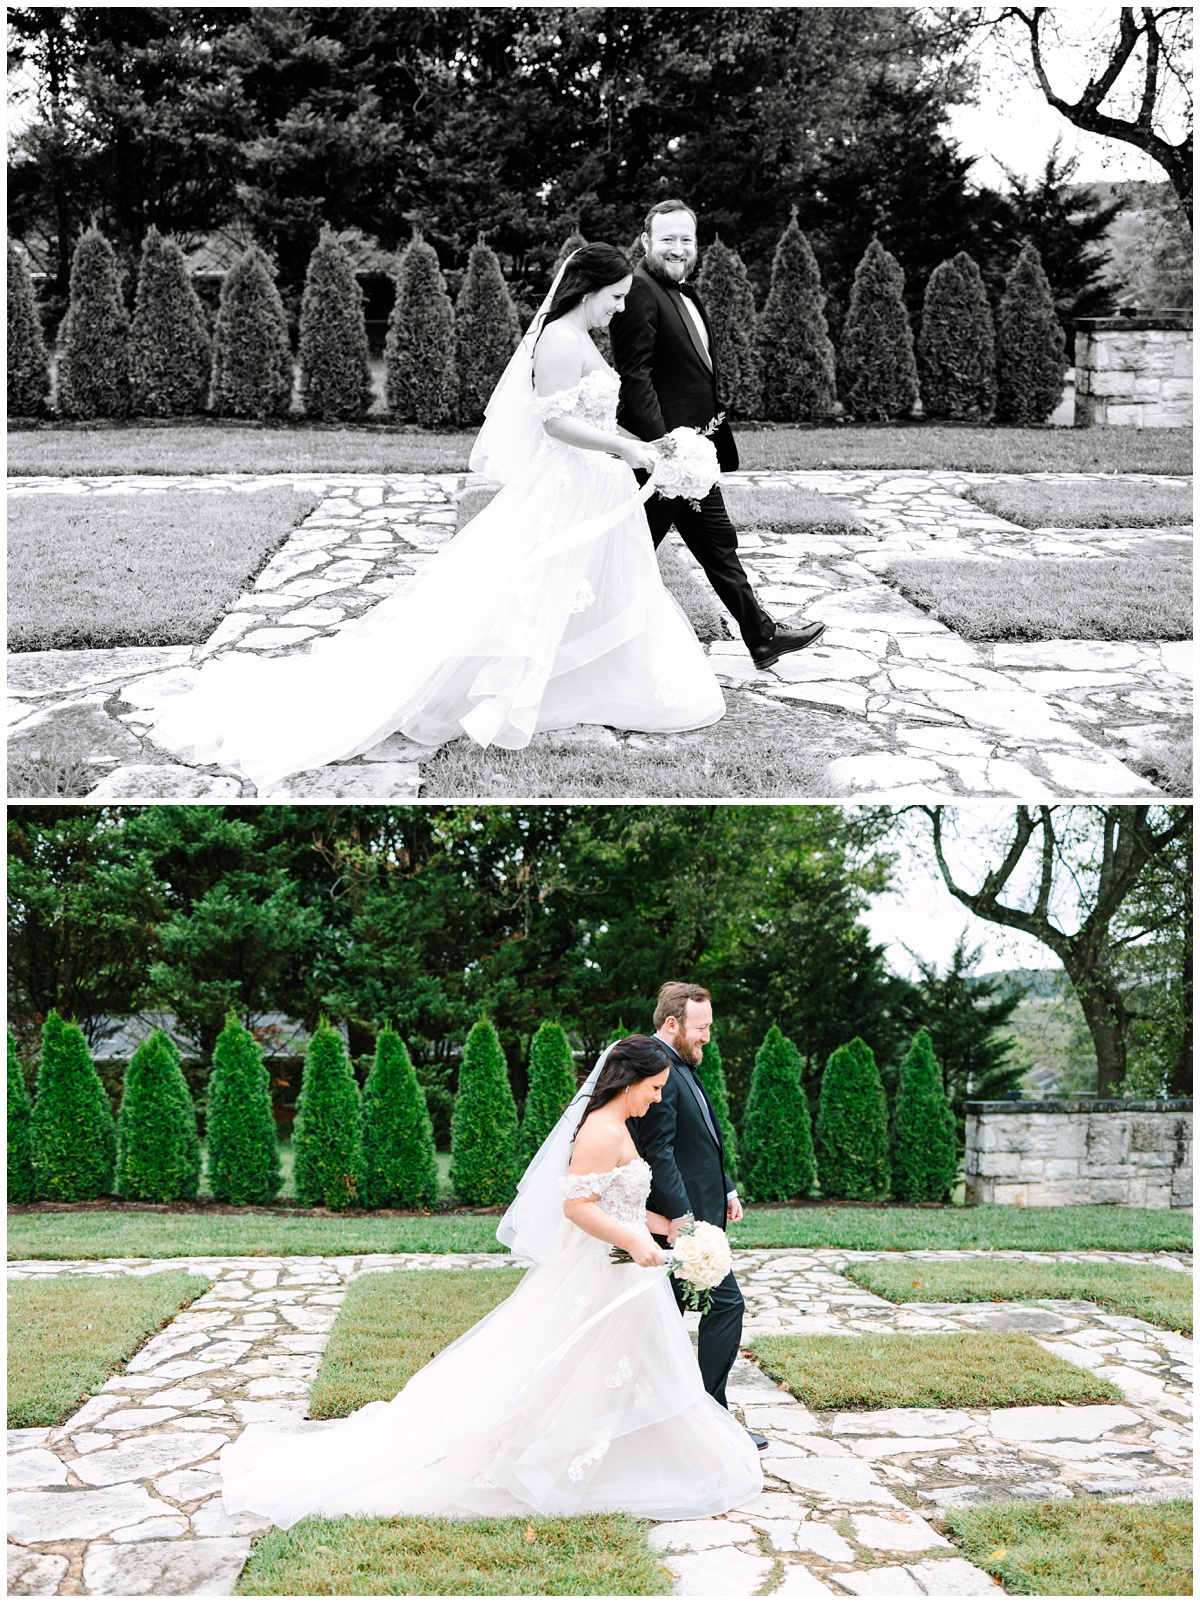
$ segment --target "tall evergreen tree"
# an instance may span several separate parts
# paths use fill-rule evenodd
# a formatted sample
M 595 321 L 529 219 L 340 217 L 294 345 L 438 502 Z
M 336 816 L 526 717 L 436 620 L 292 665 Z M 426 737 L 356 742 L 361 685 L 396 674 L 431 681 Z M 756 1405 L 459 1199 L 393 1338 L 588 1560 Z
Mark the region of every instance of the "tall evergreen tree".
M 835 357 L 824 312 L 824 297 L 817 260 L 794 212 L 776 248 L 771 272 L 771 287 L 759 325 L 764 417 L 776 421 L 814 421 L 833 412 L 837 396 Z
M 922 1029 L 916 1034 L 900 1066 L 898 1087 L 891 1128 L 891 1169 L 894 1194 L 901 1202 L 945 1201 L 958 1174 L 957 1145 L 954 1115 L 945 1093 L 941 1068 L 936 1059 L 928 1032 Z
M 349 254 L 331 229 L 325 228 L 310 259 L 300 313 L 299 357 L 301 394 L 304 413 L 313 418 L 340 421 L 358 420 L 366 415 L 371 402 L 371 381 L 363 296 Z
M 458 1199 L 478 1206 L 505 1205 L 512 1200 L 516 1181 L 517 1114 L 500 1040 L 491 1022 L 483 1017 L 472 1028 L 463 1047 L 452 1125 L 450 1182 Z
M 116 1191 L 126 1199 L 158 1202 L 195 1200 L 200 1181 L 201 1151 L 194 1107 L 183 1073 L 178 1049 L 163 1030 L 157 1029 L 136 1048 L 127 1067 L 117 1126 Z
M 519 1159 L 522 1166 L 529 1162 L 557 1122 L 577 1088 L 574 1056 L 565 1032 L 559 1023 L 546 1021 L 539 1026 L 531 1044 L 528 1074 L 528 1087 L 519 1141 Z
M 129 342 L 130 324 L 122 297 L 116 258 L 110 244 L 94 226 L 81 236 L 72 259 L 69 308 L 59 334 L 59 411 L 75 419 L 125 418 L 130 410 Z
M 306 1054 L 292 1138 L 295 1154 L 294 1179 L 297 1198 L 304 1207 L 324 1206 L 334 1211 L 361 1204 L 360 1187 L 362 1176 L 362 1121 L 361 1096 L 340 1033 L 323 1019 L 311 1038 Z
M 400 419 L 433 428 L 452 421 L 458 402 L 458 382 L 455 366 L 454 313 L 435 250 L 417 233 L 398 259 L 395 296 L 385 347 L 387 407 Z
M 7 1120 L 7 1197 L 10 1204 L 29 1203 L 35 1196 L 31 1130 L 32 1109 L 13 1034 L 10 1029 L 7 1034 L 8 1070 Z
M 458 422 L 473 427 L 482 421 L 486 404 L 522 336 L 518 316 L 495 253 L 481 238 L 471 249 L 466 273 L 454 308 L 456 364 L 459 386 Z
M 840 370 L 842 399 L 853 416 L 864 421 L 888 421 L 910 413 L 919 392 L 911 329 L 904 299 L 904 279 L 898 263 L 876 238 L 871 241 L 856 271 L 842 335 Z
M 266 419 L 288 415 L 293 387 L 293 365 L 285 312 L 269 260 L 257 245 L 250 245 L 223 281 L 214 334 L 211 407 L 218 416 Z
M 817 1152 L 823 1196 L 856 1200 L 885 1200 L 890 1188 L 887 1102 L 873 1053 L 864 1041 L 857 1037 L 831 1054 L 822 1077 L 816 1131 Z
M 209 1080 L 206 1128 L 208 1190 L 215 1199 L 239 1206 L 271 1203 L 281 1187 L 281 1171 L 278 1137 L 272 1107 L 270 1076 L 264 1063 L 261 1047 L 251 1032 L 242 1025 L 235 1011 L 229 1013 L 225 1027 L 215 1043 Z
M 967 253 L 962 252 L 935 268 L 928 281 L 916 351 L 924 413 L 929 418 L 988 419 L 995 405 L 995 348 L 993 318 L 979 267 Z
M 437 1202 L 438 1178 L 431 1120 L 404 1041 L 394 1029 L 387 1025 L 378 1035 L 375 1054 L 363 1092 L 363 1205 L 372 1208 L 429 1208 Z
M 1067 360 L 1065 338 L 1037 249 L 1026 243 L 1007 278 L 996 321 L 997 421 L 1026 425 L 1045 423 L 1061 400 Z
M 176 241 L 166 238 L 151 226 L 144 239 L 132 322 L 130 356 L 133 413 L 137 416 L 158 417 L 190 416 L 203 412 L 207 401 L 211 366 L 211 346 L 203 308 L 188 275 L 183 253 Z
M 706 248 L 697 284 L 707 310 L 721 376 L 722 396 L 736 417 L 754 419 L 763 415 L 763 387 L 759 343 L 759 322 L 753 287 L 741 256 L 724 245 L 719 236 Z
M 728 1173 L 736 1182 L 740 1182 L 740 1155 L 737 1135 L 729 1109 L 728 1092 L 718 1038 L 714 1033 L 704 1047 L 702 1061 L 696 1068 L 696 1075 L 703 1086 L 716 1113 L 724 1147 L 725 1167 Z
M 1074 182 L 1078 157 L 1063 157 L 1057 140 L 1035 181 L 1006 168 L 1012 236 L 1035 245 L 1069 344 L 1075 318 L 1108 315 L 1115 310 L 1116 292 L 1124 288 L 1119 272 L 1110 271 L 1112 256 L 1108 247 L 1116 231 L 1112 226 L 1131 205 L 1127 193 L 1112 193 L 1105 199 L 1098 188 Z
M 796 1045 L 782 1034 L 777 1025 L 772 1025 L 758 1052 L 742 1130 L 743 1167 L 750 1197 L 756 1201 L 781 1201 L 810 1195 L 817 1183 L 809 1108 L 802 1084 L 802 1065 Z
M 49 1201 L 88 1201 L 112 1192 L 116 1151 L 116 1132 L 111 1106 L 101 1083 L 81 1029 L 51 1009 L 43 1028 L 37 1094 L 32 1117 L 32 1154 L 37 1196 Z
M 50 384 L 48 358 L 37 309 L 34 288 L 26 257 L 8 240 L 7 363 L 7 410 L 10 417 L 30 417 L 40 415 L 45 409 Z

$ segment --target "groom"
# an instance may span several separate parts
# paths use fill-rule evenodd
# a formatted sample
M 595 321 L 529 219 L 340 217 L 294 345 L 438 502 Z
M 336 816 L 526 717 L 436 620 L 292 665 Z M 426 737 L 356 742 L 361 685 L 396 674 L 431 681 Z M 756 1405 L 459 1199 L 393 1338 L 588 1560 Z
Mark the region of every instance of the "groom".
M 727 1221 L 738 1222 L 743 1212 L 732 1181 L 724 1169 L 724 1152 L 720 1129 L 713 1107 L 695 1072 L 710 1034 L 712 1015 L 710 992 L 697 985 L 672 980 L 660 989 L 654 1016 L 655 1032 L 670 1058 L 671 1070 L 658 1102 L 627 1126 L 639 1152 L 653 1170 L 647 1207 L 672 1221 L 668 1235 L 654 1237 L 663 1247 L 672 1244 L 687 1213 L 724 1229 Z M 732 1271 L 711 1293 L 711 1305 L 699 1323 L 698 1360 L 705 1389 L 724 1407 L 726 1381 L 740 1345 L 744 1302 Z M 679 1282 L 669 1279 L 682 1313 L 683 1303 Z M 768 1446 L 765 1437 L 749 1432 L 760 1450 Z
M 717 359 L 707 314 L 688 280 L 697 260 L 695 215 L 683 201 L 674 198 L 654 205 L 648 213 L 642 238 L 645 259 L 634 271 L 624 308 L 609 324 L 613 351 L 621 382 L 618 422 L 632 435 L 655 444 L 673 428 L 684 425 L 710 434 L 723 472 L 736 471 L 739 461 L 735 440 L 721 405 Z M 696 510 L 684 499 L 652 496 L 645 509 L 656 550 L 673 524 L 705 572 L 717 596 L 732 615 L 756 665 L 767 668 L 785 654 L 811 645 L 825 631 L 822 623 L 808 622 L 785 628 L 774 622 L 758 603 L 737 553 L 737 534 L 729 518 L 719 486 L 714 486 Z

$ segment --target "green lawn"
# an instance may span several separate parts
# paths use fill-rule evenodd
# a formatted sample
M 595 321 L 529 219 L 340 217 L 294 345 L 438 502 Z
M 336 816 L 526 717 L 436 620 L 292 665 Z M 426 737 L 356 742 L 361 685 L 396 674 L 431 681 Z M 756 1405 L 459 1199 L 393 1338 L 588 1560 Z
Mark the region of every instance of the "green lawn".
M 211 1285 L 209 1279 L 176 1271 L 148 1276 L 112 1278 L 64 1276 L 40 1281 L 8 1281 L 8 1428 L 55 1426 L 67 1418 L 152 1335 Z
M 814 1409 L 877 1409 L 897 1407 L 973 1408 L 1120 1401 L 1123 1394 L 1109 1382 L 1044 1350 L 1033 1338 L 1021 1333 L 951 1333 L 823 1336 L 766 1335 L 750 1338 L 749 1351 L 765 1372 L 788 1389 L 797 1400 Z
M 553 797 L 557 799 L 754 799 L 828 796 L 827 763 L 838 749 L 841 715 L 791 702 L 783 705 L 725 686 L 726 716 L 705 729 L 657 737 L 652 745 L 637 735 L 620 742 L 597 725 L 591 735 L 570 731 L 538 735 L 521 751 L 483 748 L 464 737 L 443 746 L 421 764 L 421 799 L 443 801 Z
M 1193 523 L 1193 495 L 1191 483 L 1180 485 L 1130 481 L 1096 482 L 1066 485 L 1033 481 L 1027 483 L 977 486 L 966 491 L 966 498 L 1003 519 L 1026 528 L 1122 529 L 1180 527 Z
M 235 1213 L 167 1213 L 87 1208 L 79 1211 L 11 1213 L 8 1220 L 9 1259 L 391 1253 L 396 1252 L 503 1252 L 495 1236 L 498 1215 L 459 1213 L 412 1217 L 322 1216 L 284 1210 Z M 1045 1251 L 1063 1250 L 1192 1251 L 1192 1216 L 1177 1211 L 1090 1207 L 1016 1209 L 1000 1206 L 937 1209 L 832 1207 L 751 1209 L 730 1232 L 733 1248 L 843 1247 L 858 1250 L 898 1251 L 945 1248 L 1008 1248 Z
M 851 1264 L 845 1271 L 848 1277 L 878 1295 L 896 1303 L 923 1302 L 1038 1301 L 1048 1299 L 1087 1299 L 1110 1311 L 1145 1320 L 1164 1328 L 1191 1334 L 1193 1326 L 1193 1283 L 1190 1275 L 1149 1266 L 1102 1263 L 1031 1263 L 1011 1260 L 919 1261 L 887 1261 Z
M 200 491 L 102 496 L 40 495 L 15 497 L 8 505 L 8 641 L 11 651 L 193 644 L 202 641 L 293 530 L 318 504 L 318 495 L 276 486 L 246 494 Z
M 452 1270 L 399 1271 L 364 1275 L 350 1283 L 310 1393 L 310 1413 L 312 1418 L 341 1418 L 372 1401 L 394 1397 L 415 1373 L 513 1292 L 524 1271 L 503 1267 L 500 1259 L 496 1272 Z
M 724 490 L 724 499 L 731 520 L 737 529 L 751 531 L 826 533 L 832 535 L 864 533 L 867 527 L 846 503 L 836 498 L 796 486 L 759 484 L 753 485 L 735 484 Z
M 645 1541 L 646 1524 L 623 1515 L 609 1514 L 560 1519 L 455 1521 L 414 1518 L 382 1519 L 306 1519 L 287 1531 L 273 1530 L 255 1543 L 234 1595 L 315 1596 L 436 1595 L 459 1596 L 639 1596 L 668 1594 L 670 1575 Z
M 1146 554 L 1135 558 L 1083 558 L 1015 560 L 913 558 L 894 561 L 883 575 L 902 595 L 965 638 L 974 640 L 1031 641 L 1054 639 L 1184 640 L 1192 637 L 1192 565 L 1189 557 Z
M 1010 1595 L 1153 1597 L 1192 1595 L 1192 1503 L 1184 1500 L 1129 1507 L 1098 1499 L 1078 1498 L 1064 1502 L 1014 1502 L 948 1513 L 945 1518 L 948 1531 L 967 1558 L 994 1576 Z
M 384 424 L 362 427 L 322 427 L 307 423 L 239 426 L 217 421 L 161 426 L 138 424 L 105 427 L 70 425 L 12 429 L 7 437 L 9 475 L 100 475 L 129 473 L 286 472 L 465 472 L 473 435 L 400 432 Z M 863 469 L 1190 474 L 1193 432 L 1189 429 L 1031 429 L 925 424 L 799 428 L 735 428 L 743 470 Z

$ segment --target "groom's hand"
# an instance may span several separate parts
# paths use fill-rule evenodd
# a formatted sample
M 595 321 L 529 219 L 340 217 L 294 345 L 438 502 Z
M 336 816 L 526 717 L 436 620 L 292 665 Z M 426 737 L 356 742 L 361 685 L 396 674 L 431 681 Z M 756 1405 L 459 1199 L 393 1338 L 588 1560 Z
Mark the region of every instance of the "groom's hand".
M 727 1220 L 731 1223 L 739 1222 L 743 1217 L 743 1208 L 735 1191 L 727 1199 Z
M 670 1221 L 667 1232 L 667 1240 L 669 1246 L 673 1246 L 679 1234 L 681 1228 L 687 1219 L 686 1215 Z

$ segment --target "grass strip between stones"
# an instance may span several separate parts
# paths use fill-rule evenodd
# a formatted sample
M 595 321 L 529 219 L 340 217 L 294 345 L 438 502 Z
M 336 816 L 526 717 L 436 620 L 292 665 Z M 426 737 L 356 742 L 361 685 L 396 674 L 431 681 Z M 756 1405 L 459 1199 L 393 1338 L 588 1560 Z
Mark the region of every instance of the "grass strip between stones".
M 179 1271 L 143 1276 L 114 1278 L 61 1276 L 41 1281 L 10 1281 L 8 1285 L 8 1429 L 58 1425 L 66 1419 L 156 1332 L 211 1285 L 209 1279 Z
M 16 497 L 8 506 L 9 573 L 8 645 L 12 651 L 178 645 L 201 643 L 292 531 L 319 504 L 318 494 L 275 486 L 249 493 L 201 491 L 96 495 L 35 495 Z
M 622 1514 L 605 1514 L 564 1519 L 455 1521 L 418 1518 L 376 1519 L 306 1519 L 287 1531 L 272 1531 L 255 1543 L 235 1595 L 317 1596 L 432 1595 L 463 1596 L 639 1596 L 668 1594 L 670 1575 L 645 1543 L 646 1525 Z
M 965 498 L 1008 521 L 1029 529 L 1048 528 L 1116 529 L 1182 527 L 1193 523 L 1192 484 L 1180 485 L 1108 480 L 1071 484 L 1036 482 L 974 486 L 965 491 Z
M 419 1369 L 507 1298 L 521 1280 L 524 1271 L 502 1267 L 500 1259 L 496 1271 L 444 1270 L 376 1272 L 365 1274 L 350 1283 L 310 1393 L 310 1416 L 319 1419 L 342 1418 L 371 1401 L 392 1399 Z
M 7 434 L 9 475 L 70 475 L 307 472 L 465 472 L 474 434 L 400 431 L 391 426 L 323 428 L 304 423 L 269 426 L 198 420 L 161 426 L 134 425 L 18 428 Z M 1192 429 L 1094 429 L 951 426 L 900 426 L 734 429 L 744 471 L 879 470 L 1191 474 Z
M 767 1373 L 809 1408 L 846 1410 L 903 1407 L 988 1408 L 1121 1401 L 1121 1393 L 1114 1385 L 1046 1351 L 1028 1335 L 1009 1333 L 895 1334 L 882 1335 L 757 1336 L 748 1345 L 753 1357 Z
M 498 1214 L 389 1215 L 377 1214 L 334 1215 L 281 1209 L 228 1212 L 80 1206 L 66 1209 L 17 1211 L 8 1214 L 8 1259 L 83 1259 L 215 1256 L 340 1255 L 386 1253 L 504 1252 L 495 1236 Z M 1159 1251 L 1192 1251 L 1192 1217 L 1177 1210 L 1078 1207 L 1017 1209 L 987 1204 L 971 1208 L 839 1207 L 753 1208 L 729 1231 L 734 1249 L 841 1248 L 868 1251 L 963 1249 Z
M 1002 1301 L 1030 1302 L 1052 1299 L 1086 1299 L 1114 1313 L 1139 1318 L 1163 1328 L 1191 1335 L 1193 1328 L 1193 1287 L 1191 1275 L 1152 1267 L 1122 1264 L 1034 1263 L 994 1259 L 962 1262 L 892 1261 L 850 1264 L 844 1271 L 849 1279 L 894 1303 L 948 1303 Z
M 1143 1505 L 1122 1505 L 1107 1501 L 1079 1498 L 1066 1502 L 1012 1502 L 947 1513 L 946 1528 L 966 1557 L 992 1575 L 1009 1595 L 1084 1596 L 1192 1596 L 1192 1503 L 1182 1500 Z
M 1192 638 L 1192 565 L 1189 557 L 1143 554 L 1127 558 L 1044 558 L 1026 562 L 1004 560 L 915 558 L 892 562 L 883 577 L 907 599 L 968 640 L 1031 641 L 1069 639 L 1150 641 Z

